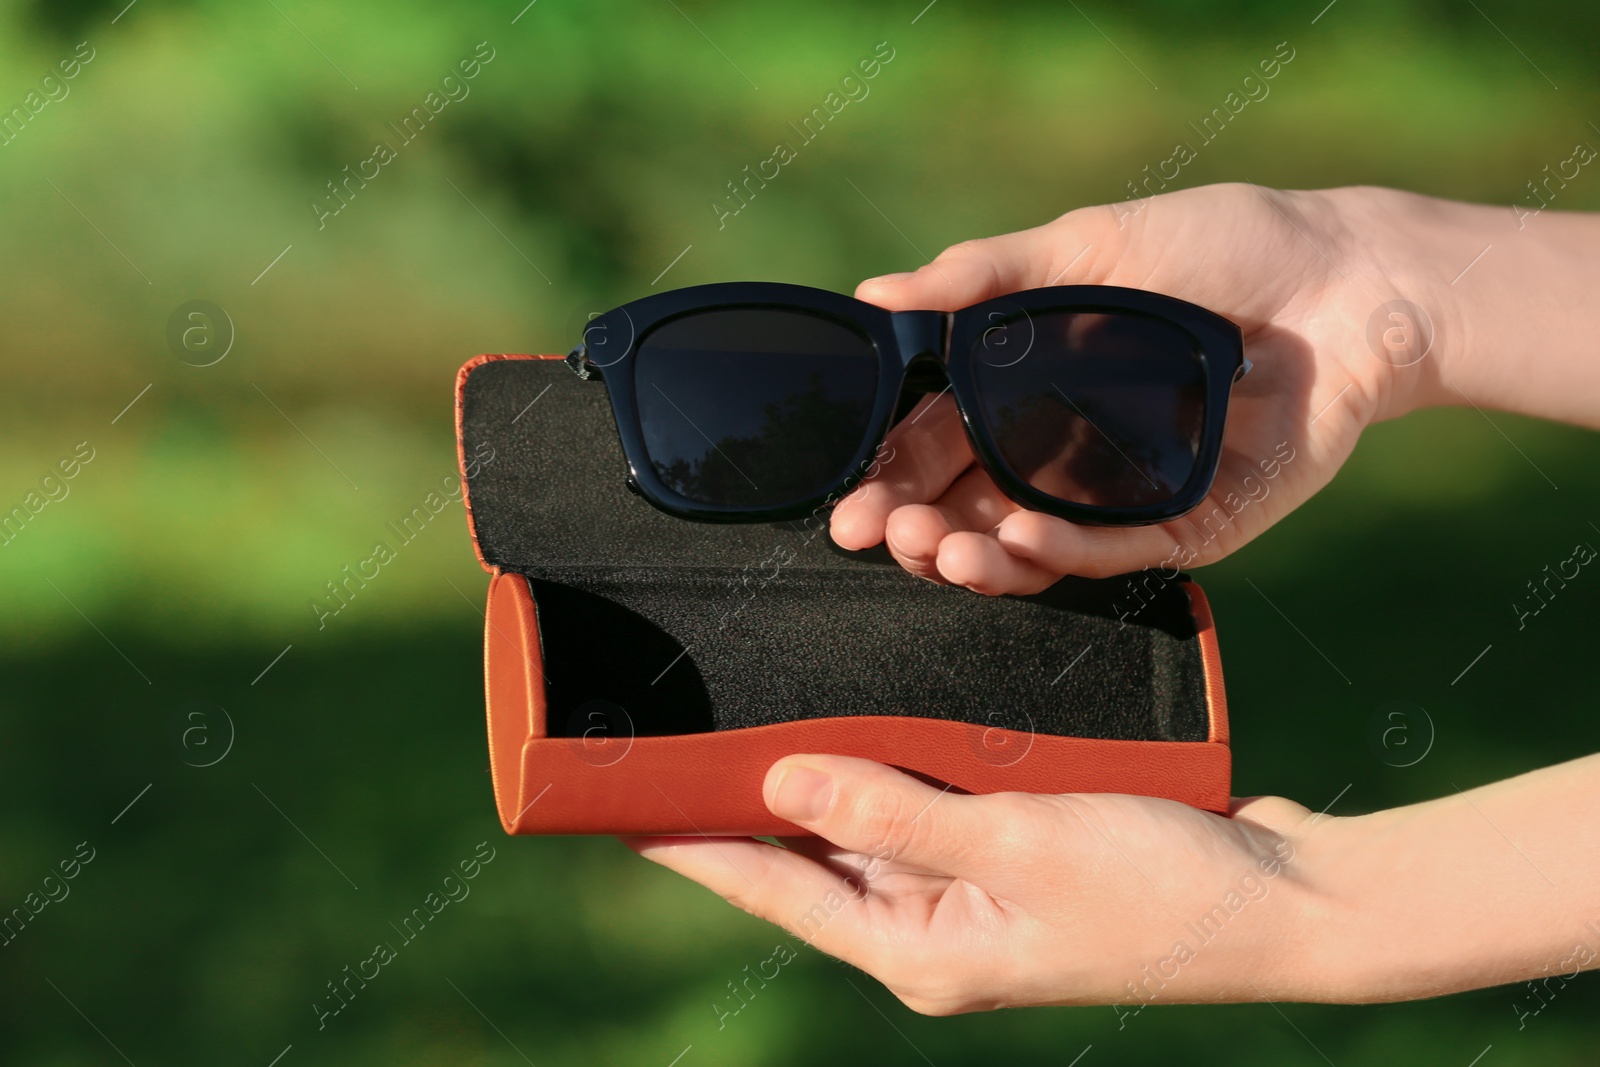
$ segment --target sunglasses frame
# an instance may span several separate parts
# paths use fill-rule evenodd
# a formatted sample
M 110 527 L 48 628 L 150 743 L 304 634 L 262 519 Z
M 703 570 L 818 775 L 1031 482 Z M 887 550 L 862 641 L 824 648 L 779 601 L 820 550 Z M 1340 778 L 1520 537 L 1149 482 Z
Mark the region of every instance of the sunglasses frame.
M 832 291 L 778 282 L 727 282 L 694 286 L 646 296 L 613 309 L 588 322 L 582 342 L 565 359 L 580 378 L 605 381 L 628 470 L 627 486 L 660 510 L 684 519 L 705 522 L 782 522 L 805 518 L 835 503 L 863 477 L 885 440 L 906 382 L 930 363 L 943 368 L 976 460 L 1003 493 L 1019 505 L 1088 526 L 1137 526 L 1172 521 L 1197 507 L 1209 492 L 1219 463 L 1231 385 L 1248 370 L 1240 327 L 1223 316 L 1177 298 L 1131 288 L 1096 285 L 1056 286 L 1017 291 L 952 312 L 920 310 L 894 312 Z M 639 416 L 632 360 L 642 340 L 663 324 L 688 314 L 737 308 L 797 311 L 831 320 L 870 340 L 879 360 L 878 386 L 863 443 L 834 488 L 806 499 L 763 510 L 688 500 L 667 486 L 651 466 Z M 1204 373 L 1203 426 L 1191 476 L 1170 499 L 1142 506 L 1106 506 L 1071 503 L 1038 491 L 1010 469 L 988 431 L 972 414 L 981 411 L 974 374 L 974 350 L 990 330 L 1031 315 L 1058 312 L 1107 312 L 1151 318 L 1179 328 L 1192 339 Z

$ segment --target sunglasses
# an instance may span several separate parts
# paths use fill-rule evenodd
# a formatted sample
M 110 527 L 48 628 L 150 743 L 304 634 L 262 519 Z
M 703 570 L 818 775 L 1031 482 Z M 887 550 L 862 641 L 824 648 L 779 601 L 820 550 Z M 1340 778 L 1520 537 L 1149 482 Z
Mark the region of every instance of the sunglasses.
M 1130 288 L 1084 285 L 1038 288 L 998 297 L 954 312 L 919 310 L 894 312 L 833 292 L 782 283 L 733 281 L 652 294 L 593 318 L 567 361 L 581 378 L 605 381 L 629 471 L 627 486 L 657 508 L 683 519 L 708 522 L 777 522 L 802 519 L 834 503 L 872 470 L 891 424 L 907 415 L 921 394 L 952 392 L 975 459 L 1002 492 L 1025 508 L 1089 525 L 1142 525 L 1172 520 L 1195 508 L 1209 491 L 1218 464 L 1231 385 L 1249 370 L 1238 325 L 1215 313 L 1175 298 Z

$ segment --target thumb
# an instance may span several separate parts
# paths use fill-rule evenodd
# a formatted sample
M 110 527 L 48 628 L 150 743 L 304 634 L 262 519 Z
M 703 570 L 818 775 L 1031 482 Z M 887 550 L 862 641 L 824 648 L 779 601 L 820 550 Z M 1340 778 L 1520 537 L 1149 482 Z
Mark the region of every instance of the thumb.
M 936 788 L 893 768 L 869 760 L 843 756 L 809 754 L 786 757 L 769 768 L 762 792 L 770 811 L 844 848 L 883 861 L 893 860 L 953 875 L 984 870 L 992 828 L 987 829 L 976 797 L 954 791 L 952 787 Z
M 1099 258 L 1093 255 L 1116 230 L 1114 217 L 1100 209 L 1081 209 L 1041 226 L 998 236 L 961 242 L 944 250 L 931 263 L 915 271 L 870 278 L 858 285 L 855 297 L 891 310 L 958 310 L 990 298 L 1030 288 L 1083 281 L 1085 263 Z

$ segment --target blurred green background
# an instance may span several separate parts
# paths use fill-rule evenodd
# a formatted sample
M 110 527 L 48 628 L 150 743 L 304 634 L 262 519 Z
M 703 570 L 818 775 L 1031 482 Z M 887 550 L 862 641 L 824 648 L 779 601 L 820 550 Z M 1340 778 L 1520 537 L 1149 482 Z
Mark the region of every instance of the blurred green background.
M 913 1015 L 873 981 L 809 952 L 721 1030 L 712 1007 L 743 968 L 768 957 L 780 933 L 605 839 L 505 839 L 493 813 L 482 728 L 480 610 L 484 586 L 456 503 L 321 631 L 309 602 L 454 469 L 451 378 L 477 352 L 567 350 L 585 315 L 660 287 L 759 277 L 850 290 L 862 276 L 916 267 L 949 243 L 1036 224 L 1075 206 L 1112 200 L 1285 40 L 1296 58 L 1178 180 L 1311 187 L 1365 182 L 1508 205 L 1582 141 L 1600 145 L 1599 13 L 1592 3 L 1424 2 L 1085 4 L 624 2 L 504 4 L 41 0 L 0 4 L 0 115 L 26 103 L 61 59 L 93 56 L 0 146 L 0 505 L 18 504 L 82 441 L 95 456 L 0 552 L 0 906 L 10 911 L 85 840 L 96 858 L 0 952 L 0 1063 L 586 1064 L 1045 1063 L 1126 1064 L 1546 1064 L 1595 1062 L 1600 989 L 1590 974 L 1518 1027 L 1519 986 L 1400 1006 L 1157 1006 L 1119 1028 L 1112 1008 L 1035 1010 L 936 1020 Z M 1199 573 L 1220 622 L 1241 795 L 1276 792 L 1343 815 L 1433 797 L 1595 751 L 1592 589 L 1573 588 L 1519 633 L 1510 604 L 1542 569 L 1599 537 L 1600 439 L 1587 432 L 1469 409 L 1427 412 L 1371 430 L 1334 485 L 1238 557 Z M 484 840 L 496 855 L 456 903 L 323 1030 L 311 1005 Z M 882 41 L 895 57 L 782 174 L 722 228 L 711 204 Z M 336 216 L 326 183 L 354 167 L 482 41 L 494 57 Z M 194 299 L 223 307 L 236 335 L 224 359 L 184 351 L 168 344 L 169 318 Z M 1600 208 L 1600 176 L 1588 167 L 1555 206 Z M 1374 744 L 1373 731 L 1399 722 L 1412 748 Z

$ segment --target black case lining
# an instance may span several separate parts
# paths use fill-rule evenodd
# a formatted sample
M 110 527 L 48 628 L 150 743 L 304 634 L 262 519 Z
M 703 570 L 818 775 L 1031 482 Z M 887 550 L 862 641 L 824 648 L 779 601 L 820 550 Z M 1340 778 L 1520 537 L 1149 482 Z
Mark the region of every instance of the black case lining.
M 626 467 L 603 384 L 580 380 L 559 360 L 496 360 L 474 368 L 463 391 L 462 432 L 470 501 L 480 554 L 493 567 L 528 577 L 539 615 L 551 736 L 577 735 L 598 725 L 649 735 L 721 730 L 838 715 L 914 715 L 1061 735 L 1100 738 L 1206 741 L 1209 728 L 1199 644 L 1183 582 L 1148 582 L 1137 600 L 1124 579 L 1067 579 L 1031 597 L 988 597 L 910 576 L 882 550 L 849 553 L 834 546 L 822 519 L 808 523 L 737 525 L 692 524 L 664 514 L 624 488 Z

